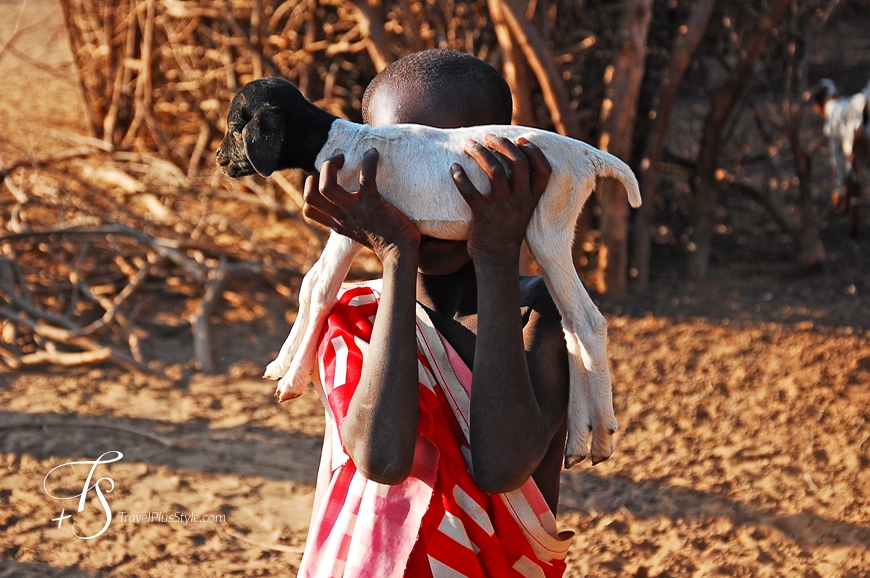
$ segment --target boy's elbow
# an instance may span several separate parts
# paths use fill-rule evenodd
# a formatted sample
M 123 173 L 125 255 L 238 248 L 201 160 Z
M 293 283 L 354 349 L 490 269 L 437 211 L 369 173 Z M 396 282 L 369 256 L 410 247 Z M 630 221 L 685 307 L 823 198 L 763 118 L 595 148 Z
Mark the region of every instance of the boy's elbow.
M 530 478 L 534 470 L 534 466 L 526 464 L 488 463 L 482 459 L 479 463 L 474 461 L 473 476 L 478 485 L 484 492 L 492 494 L 509 492 L 519 488 Z
M 413 465 L 412 460 L 405 460 L 401 461 L 393 460 L 387 460 L 369 459 L 362 463 L 355 462 L 357 469 L 368 479 L 375 482 L 388 485 L 396 485 L 405 481 L 409 476 Z
M 505 493 L 518 489 L 528 480 L 531 474 L 522 473 L 518 475 L 517 472 L 484 472 L 480 474 L 475 470 L 474 475 L 475 480 L 482 491 L 490 494 Z
M 413 465 L 415 445 L 390 443 L 383 447 L 379 447 L 376 440 L 360 435 L 348 435 L 354 433 L 343 429 L 343 438 L 350 441 L 345 445 L 345 449 L 356 467 L 367 479 L 383 484 L 394 485 L 401 483 L 410 475 Z
M 503 493 L 515 490 L 522 486 L 532 475 L 547 451 L 548 441 L 543 433 L 535 435 L 530 432 L 522 442 L 494 447 L 481 443 L 477 450 L 472 445 L 472 463 L 473 477 L 482 490 L 488 493 Z

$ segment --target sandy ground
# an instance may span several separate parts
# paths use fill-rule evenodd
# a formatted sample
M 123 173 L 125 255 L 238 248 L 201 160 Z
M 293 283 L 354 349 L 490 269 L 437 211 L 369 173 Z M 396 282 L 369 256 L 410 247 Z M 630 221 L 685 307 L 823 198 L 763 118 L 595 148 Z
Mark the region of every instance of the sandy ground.
M 614 458 L 594 468 L 584 464 L 563 474 L 559 526 L 576 531 L 567 576 L 748 576 L 867 577 L 870 569 L 870 240 L 850 241 L 839 220 L 824 230 L 831 263 L 821 274 L 794 278 L 763 263 L 715 266 L 706 281 L 688 285 L 662 264 L 649 294 L 624 300 L 599 299 L 610 326 L 610 353 L 621 429 Z M 257 377 L 286 334 L 285 300 L 265 287 L 245 286 L 232 289 L 252 295 L 262 314 L 251 322 L 225 317 L 215 343 L 220 375 L 191 374 L 182 387 L 106 367 L 15 373 L 0 367 L 0 576 L 294 576 L 304 543 L 323 426 L 322 407 L 311 390 L 295 402 L 279 406 L 271 396 L 272 384 Z M 0 143 L 0 153 L 8 158 L 52 145 L 49 128 L 82 131 L 81 108 L 58 8 L 49 0 L 0 1 L 0 36 L 7 40 L 15 29 L 32 26 L 17 37 L 30 62 L 7 53 L 0 58 L 0 120 L 8 132 Z M 105 509 L 93 490 L 82 513 L 75 512 L 90 464 L 58 467 L 73 461 L 90 461 L 123 452 L 122 460 L 96 468 L 91 485 L 98 481 L 113 518 L 105 532 L 90 541 L 75 537 L 70 512 L 79 536 L 95 535 L 105 523 Z M 182 372 L 190 345 L 179 337 L 150 347 Z M 203 518 L 184 522 L 180 515 Z

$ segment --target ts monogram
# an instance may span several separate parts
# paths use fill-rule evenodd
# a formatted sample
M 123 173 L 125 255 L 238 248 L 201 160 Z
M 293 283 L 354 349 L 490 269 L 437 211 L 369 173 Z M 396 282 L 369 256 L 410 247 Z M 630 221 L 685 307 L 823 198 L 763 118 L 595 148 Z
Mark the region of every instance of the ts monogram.
M 65 463 L 55 467 L 46 474 L 43 484 L 44 490 L 51 498 L 61 500 L 79 499 L 77 512 L 82 512 L 85 507 L 87 496 L 91 490 L 94 490 L 104 512 L 105 522 L 102 528 L 92 536 L 83 536 L 78 534 L 75 529 L 75 523 L 73 522 L 72 531 L 75 536 L 81 539 L 87 540 L 95 538 L 103 534 L 108 527 L 112 519 L 112 513 L 104 494 L 114 491 L 114 481 L 107 477 L 102 477 L 92 482 L 96 468 L 101 464 L 107 464 L 122 460 L 123 454 L 118 451 L 111 451 L 103 454 L 94 461 L 78 461 Z M 48 489 L 48 479 L 54 471 L 64 467 L 74 466 L 76 465 L 91 465 L 90 471 L 84 481 L 82 492 L 73 496 L 65 497 L 59 497 L 52 494 Z M 58 528 L 62 528 L 63 520 L 72 518 L 72 514 L 66 516 L 63 508 L 59 516 L 50 521 L 58 523 Z M 101 487 L 102 482 L 107 482 L 108 488 Z M 115 457 L 107 458 L 112 453 Z

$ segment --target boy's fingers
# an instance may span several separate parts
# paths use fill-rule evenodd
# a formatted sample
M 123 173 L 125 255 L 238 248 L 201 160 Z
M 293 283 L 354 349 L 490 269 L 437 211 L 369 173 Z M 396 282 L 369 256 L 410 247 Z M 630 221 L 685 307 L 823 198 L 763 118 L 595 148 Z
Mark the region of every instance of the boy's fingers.
M 332 208 L 334 211 L 335 206 L 327 198 L 323 196 L 319 187 L 319 181 L 322 176 L 315 171 L 310 174 L 306 179 L 303 190 L 303 199 L 307 206 L 317 207 L 322 210 Z
M 532 194 L 537 200 L 542 195 L 547 185 L 552 174 L 552 167 L 541 149 L 526 139 L 522 138 L 518 140 L 518 146 L 528 159 L 531 174 Z
M 522 186 L 529 181 L 529 162 L 526 156 L 521 149 L 507 138 L 502 137 L 491 134 L 486 134 L 485 139 L 486 146 L 496 151 L 507 160 L 510 166 L 510 180 L 513 187 Z
M 322 164 L 319 176 L 319 190 L 322 191 L 337 181 L 337 175 L 338 167 L 336 167 L 333 159 L 328 159 Z
M 529 186 L 529 174 L 531 171 L 529 165 L 529 160 L 520 148 L 509 140 L 503 137 L 498 136 L 491 134 L 487 134 L 484 138 L 488 147 L 496 151 L 508 162 L 510 174 L 509 173 L 511 189 L 515 191 L 525 192 Z
M 374 147 L 364 153 L 362 161 L 359 181 L 360 187 L 359 191 L 361 196 L 368 196 L 377 192 L 376 180 L 379 157 L 379 152 Z
M 317 203 L 322 197 L 320 194 L 319 186 L 320 174 L 318 171 L 314 171 L 308 175 L 305 181 L 303 189 L 303 199 L 305 203 Z
M 458 164 L 453 164 L 450 169 L 452 178 L 457 189 L 465 201 L 473 211 L 478 207 L 482 196 L 470 180 L 462 166 Z
M 335 223 L 335 221 L 329 214 L 324 212 L 312 204 L 307 203 L 303 205 L 302 212 L 305 217 L 316 222 L 328 227 L 332 227 Z
M 504 167 L 490 150 L 481 144 L 473 140 L 468 140 L 465 145 L 465 151 L 474 158 L 490 179 L 492 181 L 499 180 L 507 182 L 507 175 Z M 495 194 L 497 187 L 493 186 L 492 194 Z
M 343 154 L 339 154 L 326 160 L 321 167 L 321 179 L 323 174 L 327 173 L 331 174 L 333 178 L 337 178 L 337 171 L 343 167 L 345 158 Z
M 321 195 L 334 204 L 340 206 L 349 200 L 349 194 L 338 184 L 337 173 L 344 165 L 344 159 L 343 155 L 339 155 L 324 162 L 321 168 L 319 179 L 319 190 Z
M 307 177 L 304 183 L 303 190 L 303 196 L 307 201 L 307 197 L 311 195 L 317 191 L 320 176 L 318 171 L 312 171 Z

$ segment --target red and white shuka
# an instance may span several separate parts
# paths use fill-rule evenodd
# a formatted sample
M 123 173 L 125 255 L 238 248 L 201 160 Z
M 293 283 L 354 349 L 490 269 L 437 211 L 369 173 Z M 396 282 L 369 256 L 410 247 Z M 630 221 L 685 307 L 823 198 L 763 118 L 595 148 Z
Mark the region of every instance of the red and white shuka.
M 557 534 L 555 519 L 532 478 L 520 488 L 506 494 L 487 494 L 478 487 L 470 472 L 469 417 L 471 371 L 434 328 L 422 308 L 418 306 L 417 333 L 420 395 L 415 457 L 410 477 L 398 485 L 385 485 L 365 479 L 343 449 L 340 432 L 366 356 L 379 299 L 379 282 L 344 286 L 324 328 L 319 345 L 319 374 L 314 381 L 326 409 L 327 428 L 318 476 L 312 519 L 298 577 L 371 578 L 427 577 L 474 578 L 512 577 L 543 578 L 562 576 L 571 533 Z

